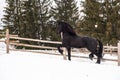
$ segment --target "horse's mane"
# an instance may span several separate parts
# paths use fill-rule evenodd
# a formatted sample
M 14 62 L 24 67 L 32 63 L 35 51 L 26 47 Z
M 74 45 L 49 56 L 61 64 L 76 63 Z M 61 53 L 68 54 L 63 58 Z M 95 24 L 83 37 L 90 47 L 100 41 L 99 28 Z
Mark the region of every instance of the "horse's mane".
M 71 35 L 77 36 L 75 35 L 77 35 L 74 30 L 73 27 L 69 24 L 65 22 L 61 21 L 57 21 L 58 24 L 62 25 L 62 28 L 63 30 Z

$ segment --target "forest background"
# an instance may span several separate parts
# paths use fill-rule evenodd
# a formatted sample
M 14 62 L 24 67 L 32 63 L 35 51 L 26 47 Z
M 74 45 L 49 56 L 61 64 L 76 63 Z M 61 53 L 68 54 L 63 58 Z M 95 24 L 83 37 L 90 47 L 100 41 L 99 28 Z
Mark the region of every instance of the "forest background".
M 68 23 L 73 26 L 78 35 L 83 36 L 88 36 L 93 37 L 99 39 L 103 42 L 104 45 L 109 44 L 113 45 L 117 45 L 118 40 L 120 40 L 120 0 L 81 0 L 83 1 L 75 0 L 30 0 L 6 0 L 6 4 L 7 4 L 4 8 L 4 15 L 2 19 L 2 21 L 4 24 L 4 30 L 8 29 L 10 30 L 10 34 L 16 34 L 21 37 L 37 39 L 49 40 L 54 41 L 60 41 L 60 36 L 56 33 L 56 29 L 55 24 L 53 21 L 59 20 L 64 21 Z M 40 45 L 44 45 L 39 43 L 27 41 L 22 42 L 24 43 Z M 83 7 L 79 7 L 79 5 L 82 6 Z

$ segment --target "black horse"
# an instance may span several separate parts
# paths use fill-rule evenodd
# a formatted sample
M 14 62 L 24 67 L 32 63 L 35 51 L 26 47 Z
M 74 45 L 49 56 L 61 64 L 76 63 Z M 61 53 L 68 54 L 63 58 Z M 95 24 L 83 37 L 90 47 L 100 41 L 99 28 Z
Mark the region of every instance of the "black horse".
M 95 54 L 97 57 L 97 62 L 96 63 L 100 64 L 102 56 L 103 46 L 102 42 L 99 40 L 94 38 L 88 37 L 82 37 L 77 35 L 72 27 L 72 26 L 65 22 L 59 21 L 57 21 L 57 30 L 58 32 L 61 36 L 62 40 L 62 44 L 58 46 L 58 50 L 62 55 L 63 53 L 63 49 L 62 51 L 61 47 L 66 47 L 66 48 L 68 52 L 68 59 L 71 60 L 71 48 L 87 48 L 91 53 L 90 55 L 89 53 L 89 58 L 92 60 Z

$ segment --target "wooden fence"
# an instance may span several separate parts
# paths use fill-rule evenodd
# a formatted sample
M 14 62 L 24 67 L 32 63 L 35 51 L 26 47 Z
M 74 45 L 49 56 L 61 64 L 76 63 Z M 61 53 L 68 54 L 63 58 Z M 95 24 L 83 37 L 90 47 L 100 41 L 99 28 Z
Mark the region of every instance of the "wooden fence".
M 55 41 L 50 41 L 42 40 L 27 38 L 23 38 L 19 37 L 16 35 L 11 35 L 10 36 L 9 31 L 7 28 L 6 33 L 6 41 L 5 39 L 6 45 L 6 53 L 9 53 L 9 50 L 11 50 L 9 47 L 9 45 L 21 46 L 34 48 L 47 49 L 53 50 L 57 50 L 57 48 L 56 47 L 44 46 L 36 45 L 24 44 L 26 43 L 22 44 L 24 43 L 20 43 L 19 44 L 19 40 L 26 41 L 38 42 L 42 43 L 51 44 L 63 44 L 61 42 Z M 66 59 L 66 50 L 67 49 L 63 48 L 64 52 L 63 54 L 63 58 Z M 11 39 L 18 40 L 18 41 L 10 41 Z M 54 54 L 52 55 L 56 55 L 58 54 Z M 32 50 L 31 52 L 33 52 Z M 24 49 L 24 51 L 25 51 L 25 50 Z
M 52 41 L 40 40 L 36 39 L 24 38 L 19 37 L 16 35 L 11 35 L 10 36 L 9 31 L 7 28 L 5 38 L 7 40 L 3 41 L 6 43 L 6 51 L 8 54 L 10 49 L 9 46 L 10 45 L 22 46 L 29 47 L 37 48 L 46 49 L 57 50 L 57 48 L 56 47 L 44 46 L 40 46 L 27 44 L 19 43 L 19 39 L 20 40 L 29 41 L 31 41 L 43 43 L 57 44 L 61 44 L 61 42 L 56 41 Z M 105 60 L 118 61 L 118 65 L 120 66 L 120 42 L 119 42 L 117 47 L 113 46 L 104 46 L 104 48 L 103 53 L 106 54 L 107 53 L 112 55 L 114 53 L 118 55 L 118 60 L 105 59 Z M 64 52 L 63 54 L 63 58 L 66 59 L 66 50 L 67 49 L 63 48 Z M 10 39 L 18 40 L 18 41 L 10 41 Z M 86 51 L 86 49 L 82 49 L 82 52 Z M 85 56 L 81 57 L 82 58 L 89 58 L 87 57 L 83 57 Z M 71 56 L 74 57 L 79 57 L 77 56 Z M 54 55 L 56 55 L 55 53 Z

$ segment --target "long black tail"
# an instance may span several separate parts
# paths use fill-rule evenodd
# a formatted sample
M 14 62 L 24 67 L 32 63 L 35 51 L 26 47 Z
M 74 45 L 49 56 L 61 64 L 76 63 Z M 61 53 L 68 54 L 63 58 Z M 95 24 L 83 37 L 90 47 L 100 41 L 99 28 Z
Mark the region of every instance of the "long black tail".
M 100 58 L 104 57 L 102 56 L 103 50 L 103 45 L 101 41 L 97 39 L 98 43 L 99 41 L 99 46 L 98 51 Z

